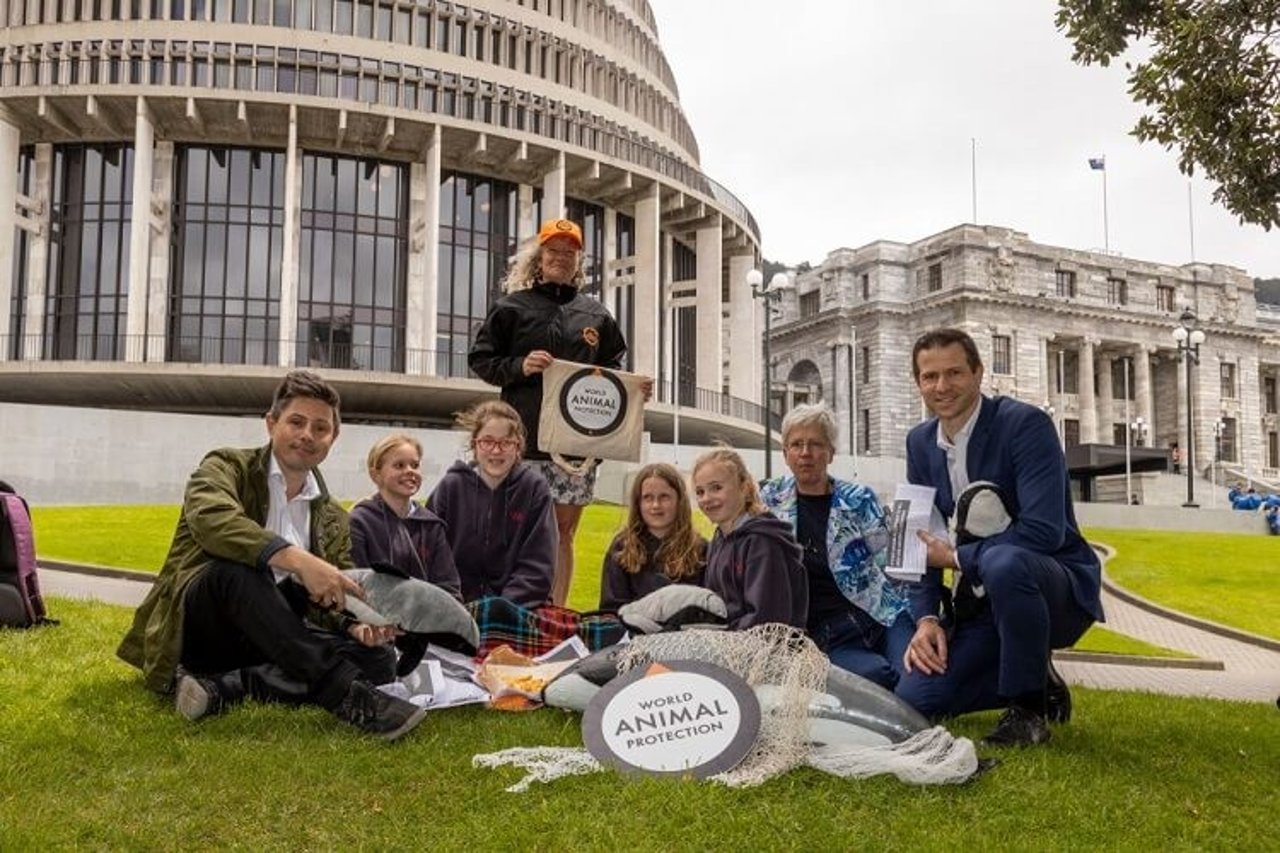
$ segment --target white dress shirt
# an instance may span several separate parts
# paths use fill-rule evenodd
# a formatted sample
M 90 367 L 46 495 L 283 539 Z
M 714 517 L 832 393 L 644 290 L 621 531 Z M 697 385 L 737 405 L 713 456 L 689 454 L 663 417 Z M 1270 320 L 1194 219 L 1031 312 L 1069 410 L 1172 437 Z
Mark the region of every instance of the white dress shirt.
M 321 495 L 318 483 L 312 471 L 308 473 L 302 489 L 293 499 L 288 498 L 284 475 L 273 452 L 270 456 L 268 475 L 269 504 L 266 527 L 293 545 L 306 550 L 310 550 L 310 502 Z M 280 582 L 288 573 L 273 569 L 276 582 Z

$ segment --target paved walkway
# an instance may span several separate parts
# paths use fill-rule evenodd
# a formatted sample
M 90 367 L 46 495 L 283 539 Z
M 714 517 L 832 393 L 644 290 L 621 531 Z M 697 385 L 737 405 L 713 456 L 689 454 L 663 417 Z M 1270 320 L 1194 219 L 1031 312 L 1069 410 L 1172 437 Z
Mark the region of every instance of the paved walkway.
M 1103 601 L 1108 620 L 1106 626 L 1113 631 L 1202 658 L 1221 661 L 1225 667 L 1222 671 L 1066 661 L 1057 665 L 1069 683 L 1097 688 L 1133 690 L 1167 694 L 1273 703 L 1280 695 L 1280 652 L 1275 652 L 1167 619 L 1103 592 Z M 82 599 L 94 599 L 113 604 L 136 606 L 146 594 L 149 584 L 141 581 L 46 569 L 41 570 L 41 583 L 44 594 Z

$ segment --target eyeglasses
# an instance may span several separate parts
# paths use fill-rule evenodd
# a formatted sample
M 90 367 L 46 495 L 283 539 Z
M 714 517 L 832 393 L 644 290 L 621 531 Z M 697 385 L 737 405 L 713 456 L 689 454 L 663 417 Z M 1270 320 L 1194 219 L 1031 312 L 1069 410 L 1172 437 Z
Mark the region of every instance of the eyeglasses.
M 786 443 L 785 448 L 786 451 L 799 454 L 806 452 L 816 453 L 828 450 L 829 446 L 826 442 L 814 440 L 797 440 Z
M 476 447 L 486 452 L 492 452 L 496 450 L 500 450 L 504 452 L 518 448 L 520 443 L 517 439 L 498 439 L 486 437 L 474 439 Z

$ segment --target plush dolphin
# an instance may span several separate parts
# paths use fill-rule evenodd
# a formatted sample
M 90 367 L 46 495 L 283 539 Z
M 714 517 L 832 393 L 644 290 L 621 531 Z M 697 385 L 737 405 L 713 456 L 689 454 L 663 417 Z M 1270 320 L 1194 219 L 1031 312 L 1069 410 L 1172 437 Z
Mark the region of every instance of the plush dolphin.
M 870 681 L 833 666 L 828 669 L 825 692 L 814 695 L 809 704 L 809 741 L 816 746 L 832 748 L 897 744 L 930 727 L 925 718 L 896 696 Z M 547 705 L 582 712 L 600 689 L 618 674 L 618 661 L 625 648 L 624 644 L 604 649 L 574 664 L 546 685 L 542 693 L 543 702 Z M 781 688 L 766 683 L 755 688 L 764 710 L 776 705 L 781 701 Z
M 403 676 L 418 666 L 429 643 L 473 655 L 480 640 L 478 627 L 464 606 L 443 589 L 431 583 L 377 567 L 350 570 L 345 573 L 359 584 L 366 594 L 364 602 L 353 596 L 346 597 L 346 610 L 358 621 L 376 625 L 394 625 L 405 633 L 395 640 L 401 655 L 397 667 L 397 674 Z

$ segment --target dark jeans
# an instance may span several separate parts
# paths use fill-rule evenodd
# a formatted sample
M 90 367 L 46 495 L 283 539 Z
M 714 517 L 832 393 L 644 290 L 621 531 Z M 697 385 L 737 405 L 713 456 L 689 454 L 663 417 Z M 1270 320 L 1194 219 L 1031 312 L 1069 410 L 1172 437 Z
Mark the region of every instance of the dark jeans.
M 903 676 L 895 692 L 924 715 L 933 719 L 1009 705 L 1010 699 L 1045 689 L 1050 650 L 1073 645 L 1092 623 L 1092 617 L 1075 602 L 1066 570 L 1054 559 L 1016 546 L 1002 545 L 987 549 L 976 572 L 991 604 L 971 618 L 959 621 L 949 642 L 946 672 L 929 676 L 918 671 Z
M 908 614 L 902 613 L 890 627 L 885 627 L 859 608 L 852 607 L 843 613 L 829 618 L 810 633 L 813 640 L 828 656 L 832 664 L 876 683 L 889 690 L 893 690 L 902 673 L 902 658 L 914 632 L 914 627 Z
M 241 670 L 247 693 L 260 700 L 319 704 L 330 709 L 338 707 L 353 680 L 361 679 L 384 684 L 394 678 L 394 652 L 387 647 L 367 648 L 347 636 L 308 625 L 303 619 L 308 603 L 305 587 L 288 578 L 278 585 L 269 569 L 216 560 L 185 592 L 182 665 L 196 674 L 219 675 Z

